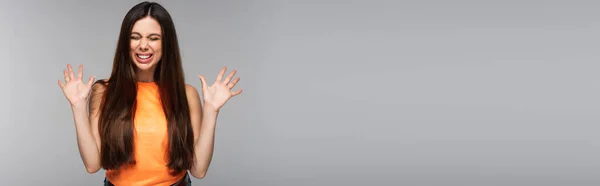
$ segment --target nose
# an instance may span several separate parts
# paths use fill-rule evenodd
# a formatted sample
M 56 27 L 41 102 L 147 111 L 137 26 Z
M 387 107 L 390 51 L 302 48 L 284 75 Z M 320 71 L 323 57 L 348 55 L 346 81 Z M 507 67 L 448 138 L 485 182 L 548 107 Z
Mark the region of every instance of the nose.
M 141 39 L 143 40 L 140 42 L 140 44 L 139 48 L 142 50 L 147 50 L 149 47 L 148 42 L 149 44 L 149 41 L 145 39 Z

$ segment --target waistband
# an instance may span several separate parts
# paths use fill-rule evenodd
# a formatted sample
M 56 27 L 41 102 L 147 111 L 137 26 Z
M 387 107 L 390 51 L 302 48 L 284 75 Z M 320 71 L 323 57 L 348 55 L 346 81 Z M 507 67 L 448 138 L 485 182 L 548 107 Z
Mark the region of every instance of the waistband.
M 186 173 L 184 177 L 175 183 L 173 184 L 170 185 L 172 186 L 191 186 L 191 180 L 188 173 Z M 105 178 L 104 181 L 104 186 L 115 186 L 114 184 L 109 181 L 109 180 Z

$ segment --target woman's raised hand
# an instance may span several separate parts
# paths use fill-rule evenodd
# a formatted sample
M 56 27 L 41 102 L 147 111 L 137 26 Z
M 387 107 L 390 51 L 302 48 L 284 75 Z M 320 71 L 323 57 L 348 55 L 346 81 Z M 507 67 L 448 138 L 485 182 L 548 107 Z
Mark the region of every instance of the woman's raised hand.
M 66 70 L 63 70 L 65 83 L 60 80 L 58 82 L 59 86 L 62 90 L 65 96 L 72 106 L 76 106 L 77 105 L 86 103 L 93 83 L 96 76 L 91 76 L 85 84 L 82 80 L 83 76 L 83 66 L 79 65 L 77 76 L 75 76 L 71 65 L 69 63 Z
M 202 85 L 202 92 L 204 99 L 205 106 L 209 106 L 217 111 L 232 97 L 239 95 L 243 91 L 240 89 L 236 91 L 232 91 L 232 87 L 233 88 L 241 78 L 232 79 L 236 72 L 234 69 L 223 81 L 223 77 L 225 73 L 227 68 L 223 67 L 219 73 L 215 81 L 211 86 L 206 81 L 205 77 L 201 75 L 197 76 L 200 78 Z

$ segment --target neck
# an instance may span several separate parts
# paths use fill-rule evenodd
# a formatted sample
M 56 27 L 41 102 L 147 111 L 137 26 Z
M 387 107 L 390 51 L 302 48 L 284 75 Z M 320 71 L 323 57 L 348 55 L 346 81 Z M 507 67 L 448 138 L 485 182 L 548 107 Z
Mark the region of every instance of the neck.
M 138 71 L 137 74 L 137 81 L 144 82 L 153 82 L 154 80 L 154 72 L 150 71 Z

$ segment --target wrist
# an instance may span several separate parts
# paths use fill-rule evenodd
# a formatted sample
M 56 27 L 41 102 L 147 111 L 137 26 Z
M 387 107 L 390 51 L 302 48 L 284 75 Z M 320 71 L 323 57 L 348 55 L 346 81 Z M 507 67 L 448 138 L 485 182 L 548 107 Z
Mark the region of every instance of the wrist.
M 87 104 L 84 102 L 78 102 L 80 103 L 72 104 L 71 103 L 71 108 L 74 110 L 86 109 L 87 108 Z
M 206 104 L 206 102 L 203 106 L 203 111 L 205 112 L 214 113 L 218 113 L 220 109 L 221 108 L 217 108 L 215 107 L 211 104 Z

